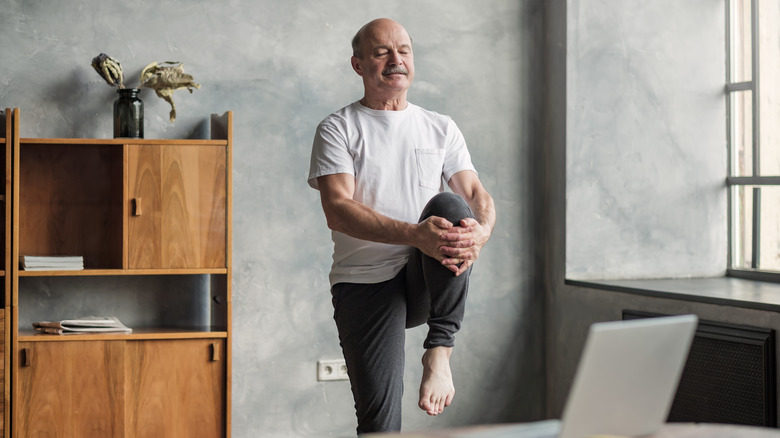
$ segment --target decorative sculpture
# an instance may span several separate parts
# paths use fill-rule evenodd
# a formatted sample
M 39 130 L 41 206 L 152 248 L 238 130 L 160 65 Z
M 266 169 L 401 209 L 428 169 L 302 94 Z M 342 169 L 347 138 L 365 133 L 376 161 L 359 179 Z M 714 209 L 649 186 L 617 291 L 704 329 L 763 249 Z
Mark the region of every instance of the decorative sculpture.
M 200 84 L 195 83 L 191 75 L 184 73 L 182 63 L 167 61 L 162 63 L 152 62 L 143 69 L 140 76 L 140 87 L 146 87 L 154 90 L 157 96 L 168 102 L 171 106 L 169 117 L 170 122 L 174 122 L 176 117 L 176 109 L 172 97 L 175 90 L 185 88 L 191 93 L 196 89 L 200 89 Z M 124 76 L 120 61 L 104 53 L 101 53 L 92 60 L 91 65 L 97 72 L 109 85 L 124 89 Z
M 191 75 L 184 73 L 182 63 L 168 61 L 161 64 L 154 62 L 145 67 L 142 72 L 140 78 L 141 86 L 153 89 L 157 96 L 167 101 L 171 105 L 170 120 L 172 123 L 176 117 L 176 109 L 172 98 L 173 92 L 177 89 L 185 88 L 192 94 L 193 88 L 200 89 L 200 84 L 195 83 Z

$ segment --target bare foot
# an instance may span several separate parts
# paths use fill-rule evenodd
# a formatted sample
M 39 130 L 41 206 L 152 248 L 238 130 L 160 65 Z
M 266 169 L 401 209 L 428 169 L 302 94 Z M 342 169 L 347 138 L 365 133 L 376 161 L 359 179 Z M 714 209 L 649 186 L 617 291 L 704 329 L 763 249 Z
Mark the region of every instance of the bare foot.
M 454 396 L 455 392 L 449 361 L 452 351 L 452 347 L 435 347 L 427 350 L 422 357 L 423 373 L 419 394 L 419 407 L 430 415 L 434 416 L 442 413 L 445 407 L 450 405 Z

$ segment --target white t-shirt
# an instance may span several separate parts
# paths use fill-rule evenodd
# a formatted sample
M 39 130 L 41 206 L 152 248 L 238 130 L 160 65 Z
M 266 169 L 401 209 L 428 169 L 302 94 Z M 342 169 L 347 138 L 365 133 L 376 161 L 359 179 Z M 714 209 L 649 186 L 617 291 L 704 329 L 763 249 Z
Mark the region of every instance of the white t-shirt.
M 406 109 L 399 111 L 374 111 L 356 102 L 328 116 L 318 126 L 313 144 L 308 184 L 318 190 L 317 177 L 340 173 L 352 174 L 355 179 L 354 199 L 390 218 L 416 224 L 424 206 L 436 194 L 444 189 L 442 176 L 446 182 L 456 173 L 463 170 L 475 170 L 461 132 L 451 118 L 409 103 Z M 334 244 L 333 262 L 329 279 L 332 285 L 342 282 L 359 283 L 376 283 L 393 278 L 406 263 L 411 250 L 408 246 L 377 243 L 354 238 L 334 231 L 332 237 Z

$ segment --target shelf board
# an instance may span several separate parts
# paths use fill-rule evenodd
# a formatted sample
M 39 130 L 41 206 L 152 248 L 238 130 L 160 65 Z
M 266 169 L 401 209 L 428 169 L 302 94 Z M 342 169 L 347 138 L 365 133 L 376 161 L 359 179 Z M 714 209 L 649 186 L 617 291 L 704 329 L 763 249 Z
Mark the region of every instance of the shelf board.
M 74 341 L 86 341 L 127 340 L 163 340 L 186 339 L 220 339 L 227 338 L 227 331 L 222 327 L 218 328 L 203 327 L 199 328 L 143 328 L 133 329 L 133 333 L 85 333 L 62 335 L 37 333 L 32 329 L 19 330 L 18 340 L 21 342 L 51 342 Z
M 114 145 L 118 146 L 129 145 L 163 145 L 167 144 L 180 145 L 204 145 L 227 146 L 227 140 L 193 139 L 133 139 L 127 138 L 105 139 L 62 138 L 20 138 L 20 145 L 29 144 L 74 145 Z
M 92 269 L 59 271 L 30 271 L 18 270 L 19 277 L 34 277 L 73 276 L 123 276 L 146 275 L 186 275 L 209 274 L 227 274 L 227 268 L 217 268 L 213 269 Z

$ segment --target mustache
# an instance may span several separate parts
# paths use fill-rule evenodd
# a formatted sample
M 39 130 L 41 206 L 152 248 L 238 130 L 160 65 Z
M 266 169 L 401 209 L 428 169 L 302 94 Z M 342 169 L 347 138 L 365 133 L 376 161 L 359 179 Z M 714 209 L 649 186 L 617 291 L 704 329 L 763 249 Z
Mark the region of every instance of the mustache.
M 400 66 L 394 66 L 387 69 L 382 72 L 383 75 L 400 74 L 408 75 L 408 70 Z

